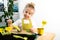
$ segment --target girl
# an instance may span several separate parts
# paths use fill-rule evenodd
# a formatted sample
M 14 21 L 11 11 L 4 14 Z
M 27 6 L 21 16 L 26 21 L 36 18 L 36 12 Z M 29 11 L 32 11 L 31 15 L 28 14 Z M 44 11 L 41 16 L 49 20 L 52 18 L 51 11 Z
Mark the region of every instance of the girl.
M 28 3 L 25 7 L 23 11 L 23 16 L 25 16 L 21 19 L 20 19 L 13 23 L 14 28 L 15 26 L 19 26 L 21 30 L 22 31 L 31 32 L 32 33 L 36 33 L 35 29 L 33 28 L 37 26 L 36 25 L 35 23 L 31 18 L 33 15 L 35 11 L 34 3 Z M 17 29 L 18 29 L 18 28 L 17 27 Z
M 35 11 L 35 8 L 33 3 L 28 3 L 25 7 L 23 11 L 23 15 L 24 17 L 23 18 L 18 20 L 12 24 L 11 22 L 12 25 L 10 26 L 14 27 L 20 31 L 22 32 L 19 32 L 24 34 L 16 34 L 23 37 L 28 37 L 28 40 L 34 40 L 36 37 L 35 33 L 37 32 L 37 29 L 33 28 L 36 27 L 37 27 L 34 21 L 34 20 L 31 19 L 31 18 L 33 15 Z M 27 35 L 27 33 L 32 33 L 34 35 Z M 9 19 L 8 22 L 8 23 L 11 21 L 13 21 Z M 9 25 L 10 25 L 11 24 L 9 24 Z M 15 35 L 15 34 L 14 33 L 14 35 Z M 35 30 L 36 30 L 36 31 L 35 31 Z

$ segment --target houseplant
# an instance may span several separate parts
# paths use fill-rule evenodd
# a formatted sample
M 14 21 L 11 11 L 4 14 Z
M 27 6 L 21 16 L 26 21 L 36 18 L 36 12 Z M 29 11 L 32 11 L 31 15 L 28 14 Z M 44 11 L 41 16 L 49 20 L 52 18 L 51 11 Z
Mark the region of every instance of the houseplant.
M 3 11 L 4 13 L 4 14 L 0 16 L 0 21 L 1 23 L 3 19 L 2 19 L 3 17 L 7 27 L 7 21 L 8 19 L 12 19 L 13 21 L 13 0 L 9 0 L 8 5 L 8 10 L 6 12 L 5 7 Z

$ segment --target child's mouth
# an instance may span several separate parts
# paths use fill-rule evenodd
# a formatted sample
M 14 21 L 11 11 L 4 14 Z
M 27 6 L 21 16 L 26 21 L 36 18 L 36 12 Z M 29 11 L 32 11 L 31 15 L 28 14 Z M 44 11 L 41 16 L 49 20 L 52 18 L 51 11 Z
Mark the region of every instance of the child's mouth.
M 24 15 L 25 18 L 29 18 L 29 16 Z

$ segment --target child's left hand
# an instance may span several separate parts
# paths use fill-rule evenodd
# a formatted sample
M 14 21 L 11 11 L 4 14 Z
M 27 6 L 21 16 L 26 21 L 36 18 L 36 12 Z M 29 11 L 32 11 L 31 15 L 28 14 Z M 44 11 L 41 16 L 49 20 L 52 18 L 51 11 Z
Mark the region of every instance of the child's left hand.
M 32 33 L 37 33 L 37 28 L 32 28 L 30 29 Z

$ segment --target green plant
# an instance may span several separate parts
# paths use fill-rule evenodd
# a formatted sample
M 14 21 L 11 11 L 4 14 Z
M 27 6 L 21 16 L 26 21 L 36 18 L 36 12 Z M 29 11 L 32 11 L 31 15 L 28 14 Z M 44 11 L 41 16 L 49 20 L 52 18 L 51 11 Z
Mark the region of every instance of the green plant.
M 13 0 L 9 0 L 8 5 L 8 14 L 10 15 L 10 19 L 13 19 L 12 15 L 13 17 Z
M 7 21 L 5 20 L 12 19 L 13 21 L 13 0 L 9 0 L 8 5 L 8 10 L 6 12 L 5 7 L 3 11 L 4 13 L 4 14 L 0 16 L 0 21 L 1 23 L 3 19 L 2 19 L 3 17 L 6 23 L 7 26 Z

